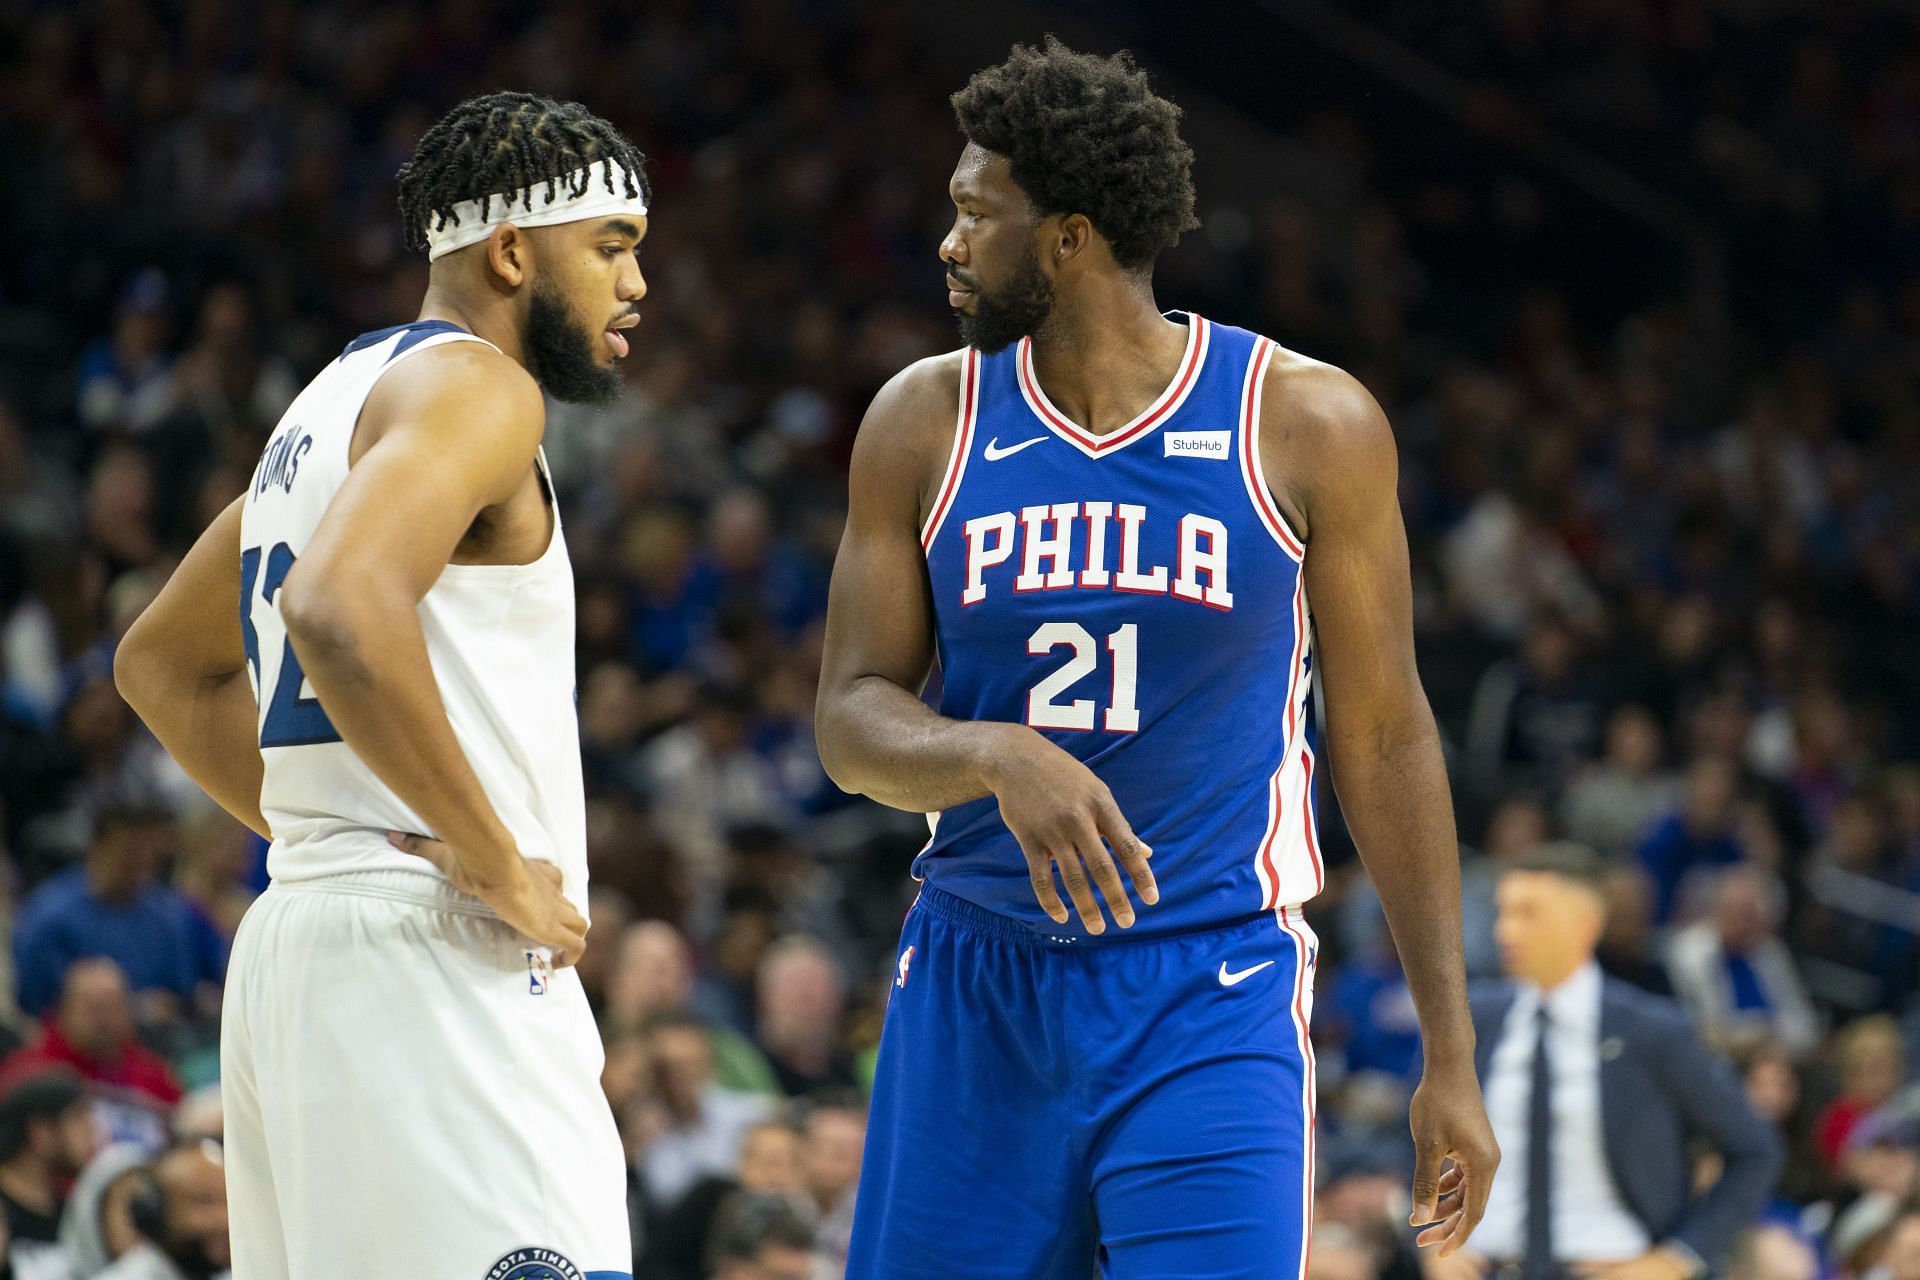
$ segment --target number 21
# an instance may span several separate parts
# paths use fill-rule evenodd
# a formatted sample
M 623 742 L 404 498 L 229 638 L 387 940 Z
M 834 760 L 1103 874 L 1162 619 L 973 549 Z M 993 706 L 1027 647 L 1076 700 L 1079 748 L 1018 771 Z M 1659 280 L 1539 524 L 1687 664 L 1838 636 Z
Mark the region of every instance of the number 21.
M 1077 623 L 1052 622 L 1041 625 L 1028 640 L 1028 655 L 1042 656 L 1059 647 L 1070 647 L 1074 653 L 1068 662 L 1035 685 L 1029 692 L 1026 721 L 1031 727 L 1092 732 L 1095 726 L 1095 704 L 1089 697 L 1062 703 L 1054 700 L 1098 667 L 1098 646 L 1094 636 Z M 1139 713 L 1136 703 L 1138 625 L 1129 622 L 1107 636 L 1106 647 L 1112 656 L 1112 694 L 1103 717 L 1106 732 L 1133 733 L 1139 729 Z

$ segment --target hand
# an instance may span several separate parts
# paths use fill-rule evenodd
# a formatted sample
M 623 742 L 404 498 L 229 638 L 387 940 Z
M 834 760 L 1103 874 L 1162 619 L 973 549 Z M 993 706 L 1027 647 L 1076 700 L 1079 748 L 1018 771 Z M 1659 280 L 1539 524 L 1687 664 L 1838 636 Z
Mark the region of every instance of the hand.
M 993 783 L 1002 818 L 1025 854 L 1036 899 L 1052 920 L 1064 924 L 1069 917 L 1054 884 L 1054 865 L 1059 867 L 1060 880 L 1089 933 L 1103 934 L 1106 924 L 1092 889 L 1097 884 L 1120 928 L 1131 928 L 1136 918 L 1108 845 L 1118 857 L 1146 905 L 1158 902 L 1158 889 L 1148 862 L 1153 851 L 1135 835 L 1107 787 L 1087 766 L 1027 726 L 1009 725 L 1006 741 L 995 744 L 1001 764 Z
M 455 888 L 485 902 L 506 923 L 536 943 L 550 948 L 556 969 L 575 964 L 584 950 L 588 923 L 561 891 L 563 877 L 559 868 L 548 861 L 523 859 L 505 885 L 484 889 L 470 878 L 453 849 L 443 842 L 419 835 L 388 831 L 388 840 L 394 847 L 432 863 L 446 875 Z
M 1579 1264 L 1571 1269 L 1587 1280 L 1689 1280 L 1699 1270 L 1695 1260 L 1678 1250 L 1664 1246 L 1657 1246 L 1636 1258 L 1611 1263 L 1601 1262 Z
M 1470 1064 L 1441 1072 L 1430 1066 L 1412 1097 L 1410 1119 L 1416 1154 L 1410 1223 L 1425 1228 L 1416 1236 L 1416 1244 L 1423 1247 L 1438 1243 L 1440 1257 L 1451 1256 L 1465 1244 L 1482 1217 L 1500 1156 L 1484 1107 L 1478 1083 Z

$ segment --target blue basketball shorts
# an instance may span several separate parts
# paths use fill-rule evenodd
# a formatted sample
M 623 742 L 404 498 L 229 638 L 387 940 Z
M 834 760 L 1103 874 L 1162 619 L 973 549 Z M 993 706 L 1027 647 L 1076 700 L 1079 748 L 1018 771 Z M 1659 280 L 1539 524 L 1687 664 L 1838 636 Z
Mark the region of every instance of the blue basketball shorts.
M 848 1280 L 1088 1280 L 1097 1273 L 1108 1280 L 1296 1280 L 1304 1275 L 1312 1195 L 1313 1066 L 1307 1034 L 1317 943 L 1294 907 L 1219 929 L 1135 941 L 1118 929 L 1092 940 L 1053 941 L 929 885 L 907 917 L 883 1032 L 847 1273 Z

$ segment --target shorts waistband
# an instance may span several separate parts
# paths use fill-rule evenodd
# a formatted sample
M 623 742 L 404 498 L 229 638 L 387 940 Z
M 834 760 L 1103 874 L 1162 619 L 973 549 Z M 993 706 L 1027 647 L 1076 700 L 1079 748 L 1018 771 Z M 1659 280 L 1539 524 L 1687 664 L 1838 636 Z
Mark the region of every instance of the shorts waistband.
M 267 889 L 268 893 L 321 893 L 383 898 L 466 915 L 494 917 L 496 913 L 481 900 L 457 889 L 447 880 L 430 872 L 393 869 L 381 869 L 340 873 L 299 880 L 274 880 Z
M 1109 920 L 1108 932 L 1098 935 L 1053 934 L 924 883 L 914 907 L 970 930 L 1025 945 L 1052 949 L 1071 950 L 1125 945 L 1144 946 L 1180 938 L 1231 931 L 1277 919 L 1274 911 L 1256 911 L 1239 918 L 1177 930 L 1144 934 L 1119 928 Z

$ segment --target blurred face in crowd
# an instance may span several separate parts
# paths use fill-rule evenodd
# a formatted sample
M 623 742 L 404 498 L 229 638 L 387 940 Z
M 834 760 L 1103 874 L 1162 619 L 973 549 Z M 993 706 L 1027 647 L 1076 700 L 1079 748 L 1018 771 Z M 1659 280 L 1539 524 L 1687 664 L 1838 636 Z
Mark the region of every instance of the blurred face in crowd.
M 662 1099 L 677 1119 L 688 1122 L 698 1116 L 702 1095 L 713 1080 L 713 1060 L 711 1044 L 705 1031 L 699 1027 L 674 1025 L 659 1028 L 651 1038 L 650 1045 L 655 1062 L 656 1077 Z
M 1862 1192 L 1876 1193 L 1902 1200 L 1912 1195 L 1920 1178 L 1920 1155 L 1910 1148 L 1890 1141 L 1883 1141 L 1860 1146 L 1846 1153 L 1842 1162 L 1842 1172 L 1847 1182 Z
M 173 835 L 171 825 L 163 821 L 114 823 L 97 836 L 92 845 L 88 862 L 89 879 L 96 894 L 110 901 L 130 899 L 154 879 L 162 861 L 171 850 Z
M 808 1119 L 803 1146 L 802 1173 L 807 1191 L 823 1209 L 829 1208 L 854 1189 L 858 1181 L 866 1129 L 865 1117 L 858 1112 L 834 1108 L 818 1111 Z
M 1688 774 L 1685 799 L 1685 815 L 1687 826 L 1697 834 L 1722 830 L 1729 823 L 1737 789 L 1737 778 L 1732 762 L 1720 757 L 1706 757 L 1696 762 Z
M 714 1274 L 715 1280 L 812 1280 L 814 1273 L 811 1252 L 794 1246 L 770 1242 L 763 1245 L 752 1260 L 730 1259 L 721 1261 Z
M 62 1034 L 84 1054 L 95 1061 L 114 1061 L 134 1036 L 134 1022 L 127 982 L 119 967 L 108 959 L 79 960 L 69 969 L 57 1020 Z
M 504 240 L 500 229 L 478 249 L 511 260 L 510 284 L 527 284 L 521 316 L 521 340 L 527 368 L 546 391 L 561 401 L 603 405 L 617 397 L 622 380 L 616 363 L 629 352 L 627 332 L 637 319 L 637 304 L 648 291 L 635 254 L 647 230 L 648 218 L 623 215 L 535 228 L 515 229 Z
M 644 921 L 631 926 L 621 938 L 617 965 L 608 982 L 607 998 L 609 1009 L 616 1017 L 637 1019 L 652 1013 L 679 1009 L 685 1006 L 692 989 L 692 961 L 686 944 L 674 927 L 661 921 Z
M 42 1158 L 58 1177 L 70 1179 L 78 1175 L 95 1153 L 99 1138 L 90 1101 L 82 1099 L 69 1106 L 43 1126 L 33 1126 L 44 1131 L 35 1133 L 34 1140 Z
M 1736 868 L 1723 873 L 1717 889 L 1714 912 L 1715 924 L 1725 950 L 1731 954 L 1745 954 L 1771 936 L 1774 914 L 1771 885 L 1762 872 L 1749 868 Z
M 969 142 L 963 151 L 948 186 L 956 211 L 955 222 L 940 246 L 940 258 L 946 264 L 950 306 L 959 314 L 962 339 L 980 352 L 992 354 L 1039 330 L 1050 314 L 1054 299 L 1053 283 L 1043 267 L 1039 247 L 1040 220 L 1025 192 L 1013 180 L 1008 159 Z
M 802 1190 L 801 1167 L 801 1137 L 792 1127 L 781 1123 L 762 1123 L 749 1129 L 743 1141 L 736 1176 L 741 1186 L 751 1193 L 786 1196 L 796 1195 Z
M 1517 856 L 1534 848 L 1547 839 L 1548 827 L 1545 812 L 1537 802 L 1530 800 L 1509 800 L 1498 806 L 1489 822 L 1485 842 L 1485 852 L 1496 859 Z
M 1873 1018 L 1851 1028 L 1842 1042 L 1842 1091 L 1850 1098 L 1871 1106 L 1888 1101 L 1903 1082 L 1905 1074 L 1904 1050 L 1898 1026 L 1889 1019 Z
M 1561 982 L 1592 957 L 1604 925 L 1605 906 L 1595 890 L 1552 872 L 1512 871 L 1502 877 L 1496 890 L 1497 913 L 1495 935 L 1505 971 L 1511 976 L 1549 989 Z
M 1746 1095 L 1749 1102 L 1760 1115 L 1779 1126 L 1784 1126 L 1792 1117 L 1800 1102 L 1801 1091 L 1799 1078 L 1791 1062 L 1784 1053 L 1774 1051 L 1759 1054 L 1748 1065 L 1743 1078 Z
M 771 954 L 762 966 L 759 983 L 760 1028 L 762 1039 L 769 1045 L 819 1044 L 836 1039 L 843 1009 L 842 982 L 838 967 L 826 954 L 809 948 L 792 948 Z
M 224 1167 L 202 1144 L 170 1152 L 156 1167 L 155 1174 L 165 1198 L 167 1239 L 155 1242 L 194 1280 L 213 1276 L 231 1263 Z
M 1658 765 L 1661 748 L 1661 737 L 1658 724 L 1650 712 L 1640 706 L 1628 706 L 1617 711 L 1610 720 L 1607 732 L 1607 759 L 1614 767 L 1634 777 L 1643 777 L 1652 773 Z
M 1606 882 L 1607 915 L 1601 947 L 1612 954 L 1637 955 L 1645 952 L 1652 926 L 1653 894 L 1651 881 L 1638 866 L 1621 866 L 1608 870 Z

